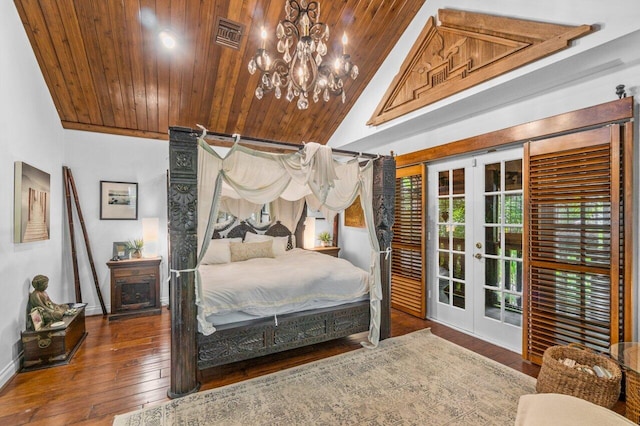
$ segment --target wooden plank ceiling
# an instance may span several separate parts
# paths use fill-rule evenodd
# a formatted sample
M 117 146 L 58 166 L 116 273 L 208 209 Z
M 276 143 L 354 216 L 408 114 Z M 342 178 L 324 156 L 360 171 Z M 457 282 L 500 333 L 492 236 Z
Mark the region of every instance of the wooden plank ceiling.
M 136 136 L 166 139 L 169 126 L 195 127 L 197 123 L 204 125 L 211 131 L 291 142 L 312 141 L 326 143 L 375 73 L 425 0 L 367 0 L 321 1 L 321 20 L 329 25 L 331 33 L 326 59 L 340 51 L 343 31 L 349 36 L 348 51 L 360 71 L 359 79 L 346 81 L 346 104 L 337 98 L 315 104 L 311 101 L 308 111 L 299 111 L 294 103 L 275 99 L 272 92 L 259 101 L 253 94 L 260 75 L 249 75 L 247 65 L 260 43 L 260 28 L 264 25 L 270 36 L 267 47 L 275 54 L 275 26 L 284 16 L 284 1 L 254 0 L 130 0 L 108 1 L 66 0 L 14 0 L 64 128 Z M 214 42 L 218 16 L 244 25 L 239 50 L 222 46 Z M 172 51 L 165 50 L 159 43 L 158 32 L 168 28 L 179 37 L 178 47 Z

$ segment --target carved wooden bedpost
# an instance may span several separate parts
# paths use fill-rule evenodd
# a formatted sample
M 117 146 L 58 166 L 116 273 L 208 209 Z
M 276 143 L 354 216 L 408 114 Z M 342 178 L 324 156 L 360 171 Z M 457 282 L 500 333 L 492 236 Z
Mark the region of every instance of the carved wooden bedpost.
M 195 268 L 197 257 L 197 174 L 198 162 L 197 137 L 190 128 L 170 127 L 169 163 L 169 191 L 168 198 L 170 247 L 169 252 L 171 269 L 177 271 Z M 199 390 L 200 385 L 197 380 L 197 354 L 196 339 L 197 327 L 195 297 L 195 272 L 183 272 L 179 274 L 172 272 L 170 286 L 171 326 L 171 380 L 168 395 L 171 398 L 181 397 Z
M 390 248 L 393 235 L 392 229 L 395 219 L 395 187 L 396 165 L 394 156 L 382 156 L 374 162 L 373 192 L 373 210 L 380 250 L 384 251 Z M 383 298 L 381 302 L 381 321 L 380 340 L 390 337 L 391 331 L 390 317 L 391 301 L 391 256 L 383 253 L 380 257 L 382 289 Z

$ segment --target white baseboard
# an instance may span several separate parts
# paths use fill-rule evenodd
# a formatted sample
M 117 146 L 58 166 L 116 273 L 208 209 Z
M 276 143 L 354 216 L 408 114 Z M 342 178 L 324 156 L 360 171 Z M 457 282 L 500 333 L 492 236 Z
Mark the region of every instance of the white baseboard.
M 103 314 L 102 309 L 100 306 L 91 306 L 87 305 L 85 308 L 85 316 L 101 315 Z M 105 306 L 107 313 L 108 315 L 110 311 L 110 306 Z
M 85 309 L 85 315 L 87 316 L 102 315 L 102 310 L 100 306 L 86 306 Z M 161 298 L 160 301 L 161 306 L 167 306 L 169 302 L 169 298 L 167 297 L 165 298 Z M 110 305 L 106 305 L 107 314 L 111 313 L 111 309 Z
M 20 359 L 22 356 L 22 351 L 17 358 L 4 367 L 0 373 L 0 389 L 2 389 L 18 372 L 20 368 Z

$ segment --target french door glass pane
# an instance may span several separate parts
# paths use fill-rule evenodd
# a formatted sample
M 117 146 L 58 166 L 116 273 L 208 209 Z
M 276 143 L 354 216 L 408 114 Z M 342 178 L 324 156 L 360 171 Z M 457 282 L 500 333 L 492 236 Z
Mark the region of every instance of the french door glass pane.
M 523 199 L 522 194 L 509 194 L 505 196 L 505 223 L 510 224 L 522 224 L 522 207 Z
M 443 171 L 439 172 L 438 176 L 439 194 L 439 195 L 443 196 L 444 195 L 449 195 L 449 171 L 447 170 L 448 171 Z
M 463 195 L 465 192 L 465 169 L 457 169 L 453 171 L 453 195 Z
M 501 292 L 493 290 L 485 289 L 485 316 L 500 321 L 501 319 Z
M 491 287 L 495 287 L 500 288 L 502 280 L 502 272 L 501 267 L 502 263 L 499 259 L 485 258 L 485 285 Z
M 501 185 L 501 164 L 499 163 L 485 165 L 485 192 L 493 192 L 500 191 Z
M 490 255 L 501 255 L 501 228 L 494 226 L 485 226 L 485 254 Z
M 442 198 L 438 200 L 439 205 L 438 208 L 438 222 L 449 222 L 450 215 L 449 208 L 449 199 L 447 198 Z
M 453 253 L 453 277 L 457 279 L 464 280 L 465 278 L 465 257 L 464 253 Z
M 450 266 L 449 257 L 449 252 L 445 251 L 440 251 L 438 252 L 439 258 L 439 274 L 448 277 L 450 276 L 449 272 Z
M 522 262 L 514 260 L 504 260 L 505 280 L 505 289 L 511 291 L 521 293 L 522 291 Z
M 439 295 L 438 300 L 442 303 L 449 304 L 450 298 L 450 285 L 449 262 L 449 253 L 447 252 L 439 251 L 439 266 L 438 271 L 439 291 Z
M 452 221 L 455 223 L 465 223 L 465 201 L 464 197 L 453 197 L 453 216 Z
M 465 283 L 462 282 L 452 281 L 453 286 L 454 290 L 453 297 L 453 306 L 464 309 L 465 307 Z
M 449 242 L 450 240 L 449 233 L 449 226 L 447 225 L 439 225 L 438 228 L 438 236 L 439 240 L 438 247 L 439 249 L 448 250 L 450 246 Z
M 505 162 L 505 191 L 518 190 L 522 190 L 522 159 L 513 160 Z
M 522 227 L 504 227 L 505 237 L 505 248 L 506 256 L 511 258 L 515 258 L 522 259 Z
M 522 296 L 518 295 L 509 294 L 505 294 L 505 322 L 519 327 L 522 325 Z
M 453 225 L 453 250 L 460 251 L 465 251 L 465 225 Z
M 491 224 L 501 223 L 501 207 L 500 209 L 501 195 L 486 195 L 485 198 L 485 222 Z
M 450 294 L 449 290 L 450 286 L 449 283 L 450 283 L 449 279 L 439 277 L 439 288 L 438 299 L 440 303 L 449 304 L 450 304 Z

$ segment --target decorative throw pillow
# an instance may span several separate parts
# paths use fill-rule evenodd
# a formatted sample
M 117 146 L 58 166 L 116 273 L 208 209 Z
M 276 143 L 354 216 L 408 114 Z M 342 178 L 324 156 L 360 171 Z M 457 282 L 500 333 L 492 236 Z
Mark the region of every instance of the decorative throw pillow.
M 234 243 L 236 242 L 230 244 L 231 260 L 232 262 L 243 261 L 255 258 L 274 258 L 273 249 L 273 241 L 262 241 L 264 242 Z
M 240 238 L 225 238 L 221 239 L 212 239 L 209 244 L 207 251 L 200 264 L 222 264 L 231 262 L 230 245 L 231 242 L 237 243 L 241 243 L 242 239 Z
M 247 232 L 245 236 L 245 242 L 254 242 L 273 241 L 273 253 L 275 256 L 279 256 L 283 254 L 287 251 L 288 237 L 274 237 L 266 235 L 260 234 L 255 234 Z

